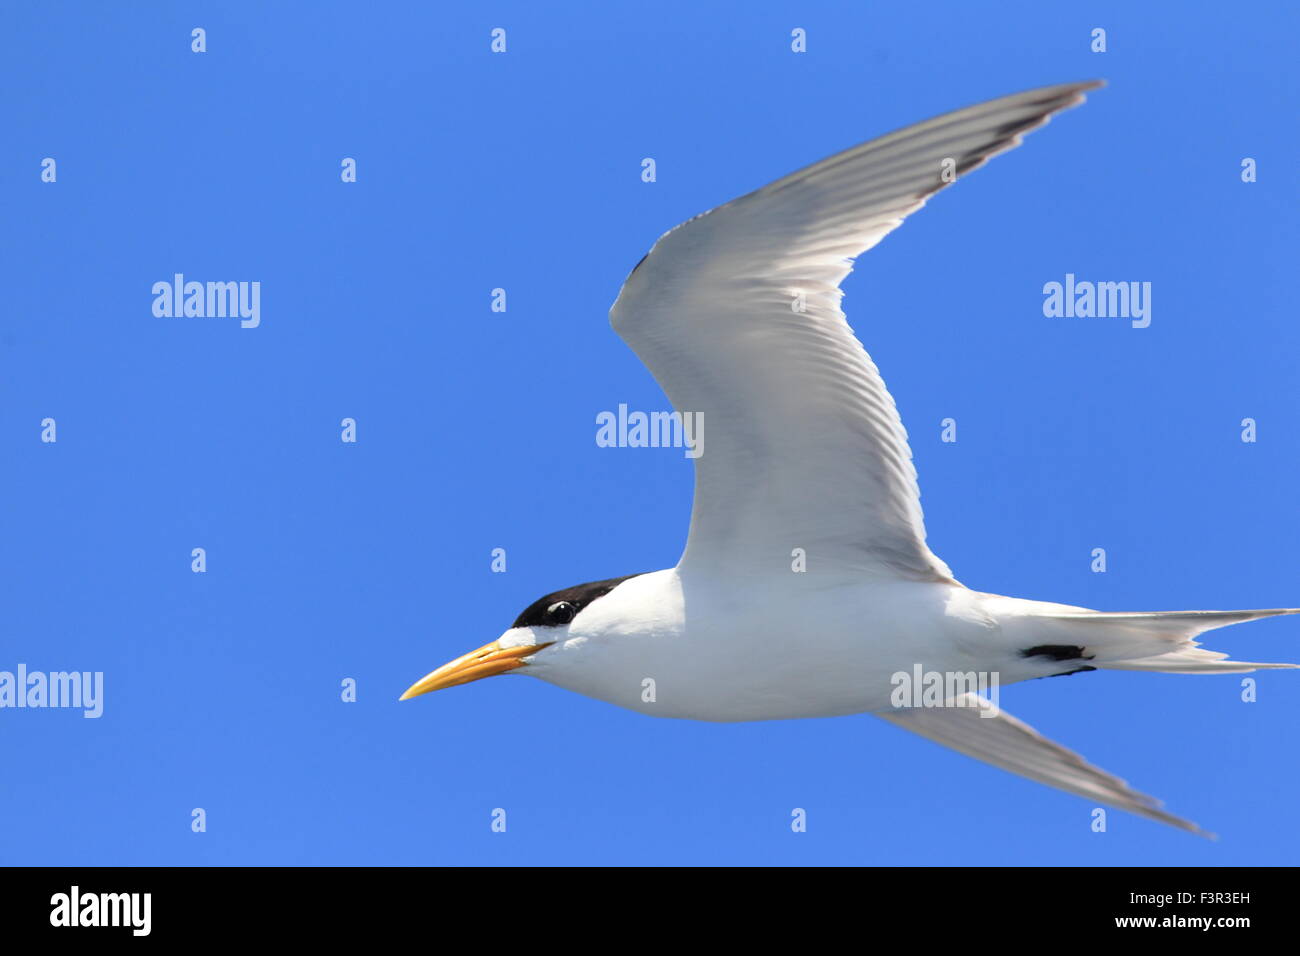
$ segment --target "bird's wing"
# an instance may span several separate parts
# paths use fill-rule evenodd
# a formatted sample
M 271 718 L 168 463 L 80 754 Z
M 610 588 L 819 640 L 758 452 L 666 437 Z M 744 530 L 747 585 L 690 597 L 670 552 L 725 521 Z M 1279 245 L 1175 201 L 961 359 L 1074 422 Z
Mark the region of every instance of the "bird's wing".
M 809 561 L 833 562 L 870 573 L 924 580 L 951 581 L 950 571 L 927 547 L 912 456 L 893 399 L 840 309 L 840 283 L 851 270 L 853 258 L 870 248 L 949 182 L 1020 142 L 1022 134 L 1044 124 L 1053 113 L 1082 102 L 1084 92 L 1100 84 L 1092 82 L 1045 87 L 959 110 L 852 148 L 689 221 L 664 235 L 627 279 L 610 313 L 614 328 L 643 360 L 679 412 L 701 416 L 694 506 L 683 566 L 698 561 L 712 566 L 787 567 L 793 548 L 804 548 Z
M 897 725 L 959 752 L 1035 781 L 1204 836 L 1213 836 L 1193 823 L 1162 810 L 1160 801 L 1133 789 L 1124 781 L 1087 762 L 1078 754 L 1046 738 L 1031 727 L 975 694 L 966 693 L 943 707 L 902 709 L 877 714 Z M 983 711 L 995 710 L 994 716 L 982 716 Z

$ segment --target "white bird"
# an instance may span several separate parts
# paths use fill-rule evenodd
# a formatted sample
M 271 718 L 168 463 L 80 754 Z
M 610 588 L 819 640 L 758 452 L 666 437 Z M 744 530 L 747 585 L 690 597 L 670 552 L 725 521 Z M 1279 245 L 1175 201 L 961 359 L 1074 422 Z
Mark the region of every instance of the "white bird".
M 648 715 L 711 721 L 747 721 L 870 713 L 990 764 L 1054 787 L 1198 833 L 1199 828 L 1006 713 L 975 690 L 971 675 L 990 675 L 999 687 L 1022 680 L 1102 669 L 1221 674 L 1298 665 L 1239 662 L 1200 647 L 1193 638 L 1210 629 L 1299 609 L 1111 613 L 973 591 L 961 585 L 926 543 L 915 470 L 894 401 L 840 309 L 841 285 L 854 261 L 949 183 L 1012 146 L 1100 82 L 1046 87 L 993 100 L 922 122 L 840 153 L 686 222 L 665 234 L 627 278 L 610 314 L 613 327 L 646 364 L 679 412 L 702 415 L 709 439 L 695 466 L 696 485 L 688 541 L 677 567 L 572 587 L 546 595 L 528 607 L 500 638 L 426 675 L 402 699 L 512 670 Z M 926 696 L 904 688 L 917 676 L 932 689 L 939 674 L 942 689 Z

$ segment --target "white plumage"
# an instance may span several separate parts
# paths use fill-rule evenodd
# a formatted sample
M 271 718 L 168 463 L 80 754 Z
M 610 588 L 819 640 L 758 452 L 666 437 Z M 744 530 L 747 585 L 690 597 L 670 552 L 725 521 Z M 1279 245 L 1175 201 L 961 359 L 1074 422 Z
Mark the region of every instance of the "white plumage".
M 498 641 L 428 675 L 404 696 L 513 669 L 587 695 L 656 716 L 721 722 L 872 713 L 947 746 L 1031 779 L 1190 830 L 1199 828 L 970 693 L 950 693 L 935 706 L 897 706 L 900 673 L 995 674 L 998 685 L 1097 668 L 1227 674 L 1293 664 L 1239 663 L 1198 647 L 1193 638 L 1207 629 L 1295 609 L 1115 614 L 971 591 L 929 550 L 906 432 L 878 371 L 844 319 L 839 286 L 853 262 L 944 186 L 1008 148 L 1099 84 L 1079 82 L 1029 91 L 947 114 L 843 152 L 685 223 L 665 234 L 627 280 L 610 314 L 614 327 L 646 364 L 678 411 L 703 416 L 708 440 L 696 465 L 696 489 L 687 545 L 677 568 L 557 592 L 535 603 Z M 793 570 L 795 548 L 805 556 L 806 570 Z

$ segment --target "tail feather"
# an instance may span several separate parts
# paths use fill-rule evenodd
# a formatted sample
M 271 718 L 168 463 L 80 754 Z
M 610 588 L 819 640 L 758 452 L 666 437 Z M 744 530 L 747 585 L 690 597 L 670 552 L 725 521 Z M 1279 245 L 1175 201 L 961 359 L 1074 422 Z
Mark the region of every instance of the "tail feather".
M 1229 674 L 1250 672 L 1259 669 L 1292 669 L 1300 666 L 1292 663 L 1268 663 L 1231 660 L 1228 654 L 1204 649 L 1193 638 L 1208 630 L 1263 618 L 1300 613 L 1297 608 L 1229 611 L 1188 611 L 1115 613 L 1086 611 L 1035 615 L 1039 619 L 1084 626 L 1077 630 L 1090 666 L 1104 669 L 1175 673 Z M 1089 638 L 1089 632 L 1095 630 L 1095 637 Z

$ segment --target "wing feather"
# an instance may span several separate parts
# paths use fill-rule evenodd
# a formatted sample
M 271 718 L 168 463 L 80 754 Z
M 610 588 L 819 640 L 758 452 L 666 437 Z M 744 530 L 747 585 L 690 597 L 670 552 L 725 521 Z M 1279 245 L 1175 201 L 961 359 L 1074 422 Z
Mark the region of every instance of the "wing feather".
M 1193 823 L 1163 810 L 1160 801 L 1133 789 L 1123 780 L 1089 763 L 1077 753 L 1045 737 L 1033 728 L 1004 711 L 997 710 L 994 716 L 982 716 L 994 705 L 974 694 L 963 694 L 961 705 L 932 708 L 903 709 L 877 714 L 890 722 L 973 758 L 1035 781 L 1204 836 L 1212 836 Z
M 879 575 L 951 582 L 951 572 L 928 548 L 910 448 L 893 399 L 840 309 L 840 284 L 852 269 L 852 259 L 871 247 L 953 178 L 977 167 L 1061 110 L 1079 103 L 1095 83 L 1075 83 L 1033 90 L 956 111 L 847 150 L 695 218 L 664 235 L 629 277 L 611 311 L 612 325 L 643 360 L 678 411 L 702 416 L 705 441 L 696 465 L 695 501 L 683 565 L 786 568 L 793 548 L 804 548 L 808 558 Z

